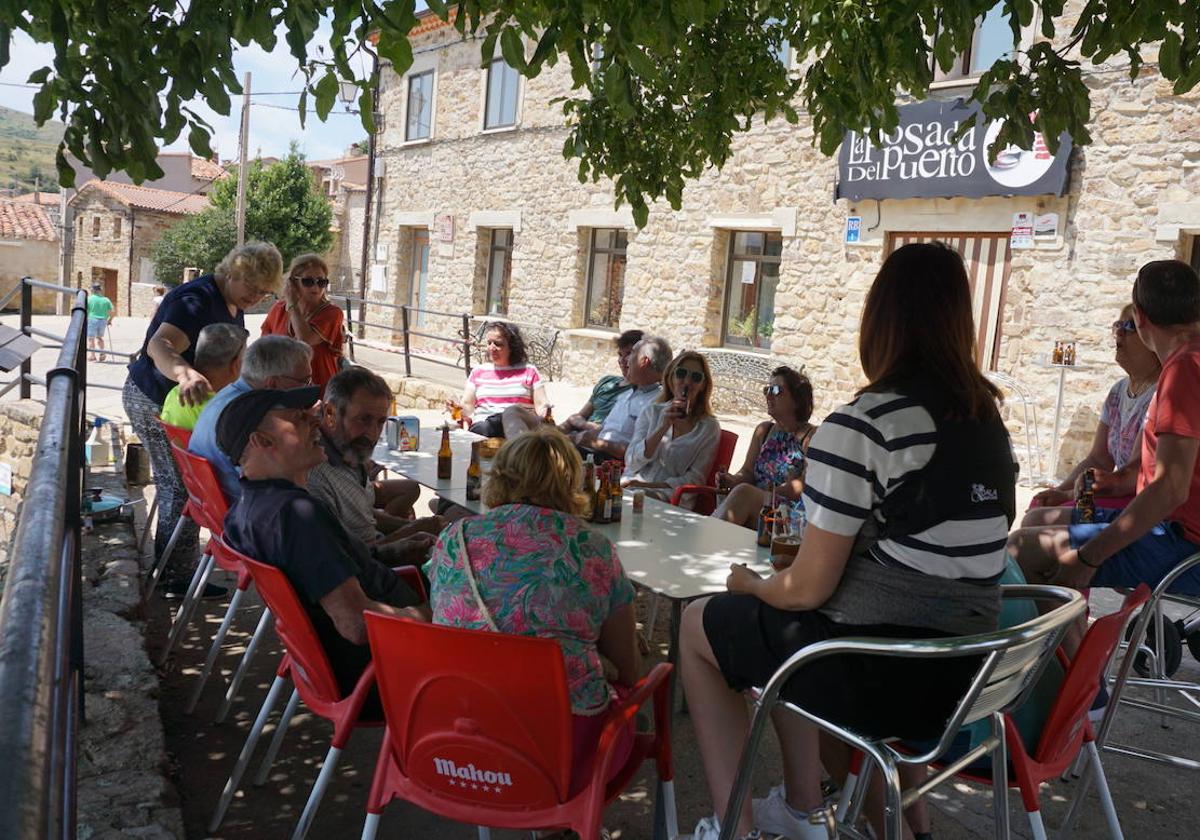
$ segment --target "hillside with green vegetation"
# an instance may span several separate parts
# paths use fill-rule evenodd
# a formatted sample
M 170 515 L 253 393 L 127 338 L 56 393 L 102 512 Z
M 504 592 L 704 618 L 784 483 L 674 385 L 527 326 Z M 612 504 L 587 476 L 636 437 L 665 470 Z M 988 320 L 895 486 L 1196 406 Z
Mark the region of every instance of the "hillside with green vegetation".
M 65 127 L 61 122 L 49 121 L 40 128 L 36 126 L 32 115 L 0 106 L 0 189 L 14 189 L 18 192 L 33 191 L 35 187 L 43 191 L 58 191 L 55 164 L 55 153 Z

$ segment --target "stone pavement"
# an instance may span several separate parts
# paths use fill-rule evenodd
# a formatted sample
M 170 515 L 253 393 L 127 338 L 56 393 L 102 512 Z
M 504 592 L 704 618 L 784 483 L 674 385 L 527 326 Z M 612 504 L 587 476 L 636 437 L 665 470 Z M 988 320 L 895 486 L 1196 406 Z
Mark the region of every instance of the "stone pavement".
M 81 761 L 81 837 L 206 837 L 206 821 L 272 677 L 279 650 L 275 643 L 261 653 L 229 720 L 218 727 L 210 724 L 221 694 L 218 682 L 229 677 L 256 621 L 256 598 L 242 612 L 219 661 L 220 679 L 214 676 L 193 716 L 182 713 L 211 636 L 223 614 L 224 602 L 204 603 L 201 622 L 190 631 L 159 682 L 142 646 L 155 653 L 166 637 L 166 608 L 157 598 L 147 614 L 139 610 L 132 577 L 137 559 L 130 548 L 127 525 L 100 527 L 88 545 L 88 639 L 89 721 Z M 288 837 L 326 750 L 329 726 L 303 711 L 295 718 L 279 760 L 264 788 L 249 786 L 236 798 L 218 838 Z M 1199 814 L 1194 775 L 1108 754 L 1104 763 L 1127 838 L 1194 838 Z M 379 730 L 363 730 L 352 738 L 313 829 L 312 837 L 357 837 L 380 738 Z M 933 793 L 935 836 L 942 840 L 987 836 L 991 831 L 990 790 L 958 781 Z M 686 831 L 710 808 L 688 715 L 675 716 L 673 737 L 680 824 Z M 654 777 L 646 769 L 605 815 L 616 839 L 649 837 Z M 1146 716 L 1128 714 L 1117 725 L 1120 738 L 1200 755 L 1198 731 L 1174 722 L 1168 730 Z M 395 803 L 383 818 L 384 835 L 473 839 L 474 831 Z M 429 379 L 405 388 L 417 397 L 400 405 L 432 423 L 441 413 L 426 407 L 457 387 L 454 378 L 429 372 Z M 767 737 L 753 787 L 761 794 L 780 779 L 778 747 Z M 1043 806 L 1048 826 L 1057 826 L 1072 793 L 1071 785 L 1056 781 L 1043 791 Z M 404 367 L 400 355 L 359 345 L 359 360 L 395 380 Z M 585 399 L 587 391 L 552 382 L 549 389 L 558 415 L 564 416 Z M 139 344 L 146 322 L 121 318 L 113 332 L 118 350 L 133 350 Z M 121 419 L 119 392 L 90 390 L 89 411 Z M 124 378 L 123 364 L 92 364 L 90 381 L 119 387 Z M 1105 836 L 1093 794 L 1077 837 Z M 1030 836 L 1016 796 L 1010 796 L 1014 837 Z M 739 432 L 743 448 L 754 418 L 722 418 L 722 424 Z M 1097 593 L 1093 607 L 1101 614 L 1116 607 L 1111 593 Z M 1200 680 L 1200 666 L 1185 652 L 1181 675 Z M 666 621 L 662 619 L 655 637 L 657 656 L 664 655 Z M 38 320 L 42 329 L 61 329 L 49 315 Z M 34 370 L 44 370 L 51 353 L 41 353 Z M 523 836 L 513 832 L 497 832 L 498 838 Z M 179 829 L 177 802 L 182 812 L 183 833 Z M 15 316 L 3 316 L 0 323 L 15 323 Z

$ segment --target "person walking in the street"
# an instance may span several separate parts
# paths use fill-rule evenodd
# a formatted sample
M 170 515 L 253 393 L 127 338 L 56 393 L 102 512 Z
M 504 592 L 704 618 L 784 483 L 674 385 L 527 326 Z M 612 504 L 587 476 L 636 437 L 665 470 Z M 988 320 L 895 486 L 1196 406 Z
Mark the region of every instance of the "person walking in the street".
M 115 307 L 110 299 L 103 295 L 101 283 L 93 283 L 87 301 L 87 332 L 90 361 L 106 361 L 104 336 L 113 319 Z
M 155 539 L 155 557 L 161 557 L 186 501 L 186 494 L 167 439 L 157 420 L 167 393 L 178 383 L 180 404 L 187 406 L 203 402 L 214 389 L 208 379 L 195 368 L 195 349 L 200 331 L 210 323 L 230 323 L 244 327 L 244 310 L 282 288 L 282 259 L 277 249 L 269 243 L 249 243 L 231 251 L 212 273 L 170 290 L 148 325 L 143 345 L 132 361 L 123 391 L 123 405 L 130 423 L 152 461 L 158 501 L 158 524 Z M 174 562 L 167 562 L 164 585 L 167 595 L 181 595 L 187 588 L 198 554 L 198 527 L 188 521 L 173 551 Z M 211 586 L 204 594 L 210 597 L 222 594 L 221 587 Z

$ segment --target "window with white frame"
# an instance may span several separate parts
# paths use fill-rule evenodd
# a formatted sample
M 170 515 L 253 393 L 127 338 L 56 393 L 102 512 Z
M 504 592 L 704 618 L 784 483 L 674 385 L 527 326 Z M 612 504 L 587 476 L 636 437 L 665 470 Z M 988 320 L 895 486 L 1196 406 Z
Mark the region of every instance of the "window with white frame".
M 626 265 L 627 232 L 622 229 L 608 229 L 594 228 L 591 232 L 585 307 L 585 322 L 587 326 L 616 329 L 619 323 L 622 306 Z
M 507 316 L 512 265 L 513 243 L 513 231 L 508 228 L 495 228 L 490 231 L 486 295 L 486 314 Z
M 754 231 L 735 231 L 731 239 L 726 286 L 726 300 L 723 330 L 723 344 L 731 346 L 770 349 L 775 315 L 775 296 L 778 283 L 782 248 L 782 238 L 780 232 Z
M 519 74 L 500 57 L 492 60 L 488 68 L 487 77 L 484 125 L 484 130 L 506 127 L 515 125 L 517 120 L 517 105 L 519 90 Z
M 406 117 L 405 140 L 410 141 L 427 139 L 431 136 L 433 101 L 434 70 L 426 71 L 409 76 Z
M 1016 46 L 1008 15 L 1004 11 L 1004 2 L 998 2 L 976 21 L 974 32 L 967 50 L 956 57 L 954 64 L 950 69 L 945 71 L 934 61 L 934 81 L 950 81 L 976 77 L 989 69 L 997 61 L 1011 57 Z

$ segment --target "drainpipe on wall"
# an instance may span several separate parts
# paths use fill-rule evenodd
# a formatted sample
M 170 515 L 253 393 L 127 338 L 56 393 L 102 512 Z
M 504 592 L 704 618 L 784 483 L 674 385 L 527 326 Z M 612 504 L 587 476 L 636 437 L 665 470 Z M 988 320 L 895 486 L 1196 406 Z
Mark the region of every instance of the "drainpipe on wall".
M 129 266 L 128 270 L 126 287 L 127 295 L 127 316 L 132 317 L 132 290 L 134 263 L 135 211 L 132 205 L 129 209 L 129 217 L 128 234 L 129 238 L 128 259 Z
M 359 313 L 358 337 L 362 339 L 365 335 L 364 323 L 366 315 L 366 306 L 365 302 L 370 264 L 373 198 L 375 191 L 375 163 L 380 116 L 379 97 L 379 56 L 371 50 L 373 59 L 372 74 L 373 95 L 372 100 L 372 121 L 374 129 L 369 136 L 366 198 L 364 211 L 363 236 L 359 290 Z

